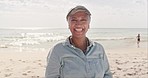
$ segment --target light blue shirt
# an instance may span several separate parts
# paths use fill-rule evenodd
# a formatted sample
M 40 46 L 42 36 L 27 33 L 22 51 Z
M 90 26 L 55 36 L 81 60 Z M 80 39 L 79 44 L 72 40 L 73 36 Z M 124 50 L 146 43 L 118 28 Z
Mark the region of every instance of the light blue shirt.
M 89 40 L 90 44 L 87 48 L 86 54 L 83 53 L 81 49 L 77 48 L 70 44 L 69 37 L 66 41 L 58 43 L 53 47 L 51 49 L 48 55 L 47 60 L 47 65 L 45 74 L 45 78 L 112 78 L 112 75 L 109 68 L 109 64 L 107 58 L 107 57 L 102 46 L 98 43 L 90 41 Z

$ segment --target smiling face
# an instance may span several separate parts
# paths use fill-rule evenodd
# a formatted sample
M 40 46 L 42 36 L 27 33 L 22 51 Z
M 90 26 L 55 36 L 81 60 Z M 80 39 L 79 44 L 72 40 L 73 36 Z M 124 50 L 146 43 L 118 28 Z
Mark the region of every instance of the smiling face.
M 69 16 L 68 20 L 69 28 L 72 34 L 72 38 L 73 37 L 77 38 L 86 37 L 86 33 L 88 30 L 89 29 L 90 17 L 89 15 L 82 11 L 81 11 L 79 12 L 78 12 L 70 16 Z

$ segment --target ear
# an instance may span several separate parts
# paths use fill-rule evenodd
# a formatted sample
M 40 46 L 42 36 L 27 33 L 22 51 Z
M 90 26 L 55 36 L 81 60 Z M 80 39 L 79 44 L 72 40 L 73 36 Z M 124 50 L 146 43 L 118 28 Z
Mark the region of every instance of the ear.
M 70 25 L 68 23 L 68 29 L 70 29 Z

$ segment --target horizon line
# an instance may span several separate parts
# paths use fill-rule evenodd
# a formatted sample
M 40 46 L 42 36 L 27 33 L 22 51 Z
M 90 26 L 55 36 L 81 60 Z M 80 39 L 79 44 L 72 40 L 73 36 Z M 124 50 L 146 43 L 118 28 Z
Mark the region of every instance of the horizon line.
M 28 27 L 28 28 L 0 28 L 0 29 L 30 29 L 30 30 L 38 30 L 38 29 L 69 29 L 65 27 L 65 28 L 60 28 L 60 27 L 59 28 L 50 28 L 50 27 L 47 27 L 47 28 L 43 27 L 41 28 L 41 27 L 31 27 L 31 28 Z M 93 28 L 89 28 L 89 29 L 99 29 L 99 27 L 93 27 Z M 111 28 L 100 28 L 100 29 L 111 29 Z M 113 28 L 113 29 L 122 29 L 122 28 Z M 140 28 L 140 29 L 145 29 L 145 27 L 144 28 Z M 132 28 L 132 27 L 131 27 Z M 123 29 L 124 29 L 124 28 Z M 130 28 L 129 28 L 130 29 Z M 137 28 L 136 29 L 137 29 Z

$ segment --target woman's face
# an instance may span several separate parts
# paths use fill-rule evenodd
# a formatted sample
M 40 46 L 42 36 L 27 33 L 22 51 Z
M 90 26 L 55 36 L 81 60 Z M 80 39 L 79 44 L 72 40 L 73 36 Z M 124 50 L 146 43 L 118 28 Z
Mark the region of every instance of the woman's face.
M 70 16 L 69 16 L 68 20 L 69 28 L 72 34 L 72 37 L 80 38 L 81 37 L 85 37 L 86 35 L 87 30 L 88 32 L 90 20 L 90 16 L 84 12 L 78 12 L 74 14 Z

